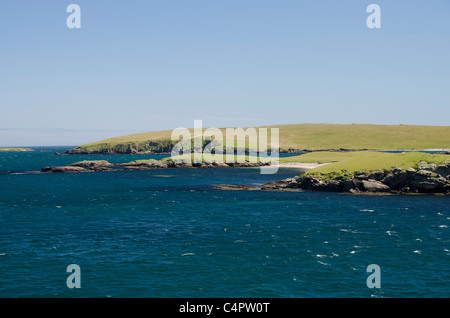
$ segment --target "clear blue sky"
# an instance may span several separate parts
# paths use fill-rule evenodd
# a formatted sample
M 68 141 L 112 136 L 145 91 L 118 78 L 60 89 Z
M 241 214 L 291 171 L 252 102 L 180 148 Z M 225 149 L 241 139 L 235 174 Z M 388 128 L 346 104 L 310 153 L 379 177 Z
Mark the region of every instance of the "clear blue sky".
M 155 1 L 51 0 L 29 1 L 14 0 L 0 2 L 0 146 L 75 145 L 124 134 L 193 126 L 194 119 L 203 119 L 204 126 L 219 127 L 298 123 L 354 123 L 450 125 L 450 0 L 413 1 L 349 0 L 344 1 L 258 0 L 163 0 Z M 81 6 L 81 29 L 68 29 L 66 25 L 66 8 L 71 2 Z M 369 29 L 366 25 L 366 8 L 371 2 L 381 6 L 381 29 Z

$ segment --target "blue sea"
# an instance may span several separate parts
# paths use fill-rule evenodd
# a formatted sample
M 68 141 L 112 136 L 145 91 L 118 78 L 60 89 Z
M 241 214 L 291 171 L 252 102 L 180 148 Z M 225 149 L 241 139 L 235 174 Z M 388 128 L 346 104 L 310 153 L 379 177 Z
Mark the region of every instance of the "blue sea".
M 54 156 L 55 151 L 62 152 L 69 148 L 37 148 L 33 153 L 0 153 L 0 297 L 250 297 L 313 298 L 336 297 L 450 297 L 450 197 L 429 195 L 383 196 L 309 192 L 273 192 L 217 190 L 215 186 L 221 184 L 243 184 L 256 185 L 301 174 L 297 169 L 280 169 L 276 175 L 261 175 L 259 168 L 204 169 L 98 172 L 79 174 L 39 174 L 42 166 L 65 165 L 76 161 L 101 159 L 113 162 L 127 162 L 138 159 L 162 157 L 166 155 Z M 69 264 L 77 264 L 81 271 L 81 288 L 69 289 L 66 284 Z M 380 288 L 367 288 L 367 279 L 371 273 L 366 270 L 372 263 L 380 267 Z

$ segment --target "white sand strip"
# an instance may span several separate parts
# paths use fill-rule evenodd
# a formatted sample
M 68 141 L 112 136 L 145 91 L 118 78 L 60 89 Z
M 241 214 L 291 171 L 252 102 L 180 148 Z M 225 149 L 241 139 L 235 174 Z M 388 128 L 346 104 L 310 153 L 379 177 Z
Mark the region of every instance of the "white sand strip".
M 321 164 L 315 163 L 307 163 L 293 162 L 289 162 L 287 163 L 280 163 L 279 166 L 281 168 L 290 168 L 307 169 L 311 169 L 326 165 L 331 164 L 329 163 L 325 163 Z

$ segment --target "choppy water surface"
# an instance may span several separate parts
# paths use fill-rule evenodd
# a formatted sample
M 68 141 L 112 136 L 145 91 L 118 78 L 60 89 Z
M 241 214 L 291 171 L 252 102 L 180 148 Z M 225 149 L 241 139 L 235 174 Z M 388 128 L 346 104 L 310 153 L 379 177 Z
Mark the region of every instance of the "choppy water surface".
M 373 196 L 327 193 L 235 191 L 215 190 L 214 184 L 258 184 L 297 175 L 299 170 L 283 169 L 276 175 L 260 175 L 256 168 L 97 172 L 82 174 L 37 174 L 42 166 L 67 164 L 84 159 L 104 159 L 114 163 L 161 156 L 51 156 L 55 149 L 42 149 L 32 153 L 0 153 L 0 297 L 301 297 L 450 297 L 450 291 L 450 217 L 449 196 Z M 66 285 L 68 264 L 78 264 L 81 269 L 81 288 L 70 290 Z M 378 264 L 381 269 L 381 289 L 369 289 L 366 284 L 368 264 Z

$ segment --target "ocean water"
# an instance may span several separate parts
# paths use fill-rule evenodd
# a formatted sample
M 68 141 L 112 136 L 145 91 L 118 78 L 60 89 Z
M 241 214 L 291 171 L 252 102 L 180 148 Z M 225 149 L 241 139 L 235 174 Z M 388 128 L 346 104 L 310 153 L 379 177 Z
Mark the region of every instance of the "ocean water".
M 42 166 L 67 164 L 84 159 L 104 159 L 113 162 L 125 162 L 145 158 L 160 158 L 164 156 L 52 156 L 53 152 L 65 149 L 38 148 L 34 153 L 0 153 L 0 297 L 316 297 L 450 297 L 450 197 L 425 195 L 409 196 L 382 196 L 329 193 L 236 191 L 217 190 L 214 186 L 220 184 L 259 184 L 298 175 L 299 169 L 282 169 L 275 175 L 260 175 L 258 168 L 205 169 L 99 172 L 80 174 L 38 174 Z M 78 264 L 81 269 L 81 289 L 69 289 L 66 284 L 68 264 Z M 366 268 L 371 264 L 379 264 L 381 288 L 368 288 L 366 282 L 369 275 Z

